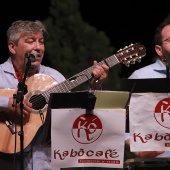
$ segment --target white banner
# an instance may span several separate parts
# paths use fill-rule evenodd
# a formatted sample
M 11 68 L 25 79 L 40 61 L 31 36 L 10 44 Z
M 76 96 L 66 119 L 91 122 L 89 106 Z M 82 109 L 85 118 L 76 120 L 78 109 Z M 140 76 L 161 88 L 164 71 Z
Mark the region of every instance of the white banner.
M 124 156 L 124 149 L 125 127 L 125 109 L 94 109 L 92 114 L 86 114 L 86 109 L 79 109 L 52 109 L 51 114 L 52 115 L 51 120 L 52 122 L 51 133 L 52 167 L 58 168 L 79 167 L 98 167 L 119 168 L 123 168 Z
M 158 150 L 170 151 L 170 94 L 168 93 L 133 93 L 131 97 L 129 108 L 130 128 L 130 138 L 131 146 L 130 144 L 131 151 L 160 151 Z

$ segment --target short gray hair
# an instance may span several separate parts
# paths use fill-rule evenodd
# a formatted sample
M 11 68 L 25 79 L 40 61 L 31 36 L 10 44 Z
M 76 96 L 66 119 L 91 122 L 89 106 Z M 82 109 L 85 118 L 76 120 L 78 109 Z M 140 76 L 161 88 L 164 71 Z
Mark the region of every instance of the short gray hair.
M 8 29 L 7 32 L 7 39 L 8 43 L 11 41 L 15 43 L 16 44 L 18 44 L 19 39 L 24 36 L 28 34 L 32 34 L 41 32 L 44 36 L 47 32 L 45 26 L 42 22 L 38 20 L 34 21 L 27 20 L 23 21 L 25 20 L 17 20 L 19 21 L 14 21 Z

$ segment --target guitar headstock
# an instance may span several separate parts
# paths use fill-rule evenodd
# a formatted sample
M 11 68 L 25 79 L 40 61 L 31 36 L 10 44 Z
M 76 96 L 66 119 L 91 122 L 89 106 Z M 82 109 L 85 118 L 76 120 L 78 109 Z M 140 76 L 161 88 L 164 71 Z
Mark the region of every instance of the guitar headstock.
M 146 54 L 146 49 L 143 45 L 139 43 L 134 43 L 136 44 L 130 44 L 130 45 L 125 47 L 122 49 L 118 50 L 116 54 L 115 54 L 117 58 L 120 62 L 124 64 L 128 67 L 131 65 L 129 64 L 135 64 L 136 60 L 137 62 L 141 62 L 142 56 L 143 58 Z

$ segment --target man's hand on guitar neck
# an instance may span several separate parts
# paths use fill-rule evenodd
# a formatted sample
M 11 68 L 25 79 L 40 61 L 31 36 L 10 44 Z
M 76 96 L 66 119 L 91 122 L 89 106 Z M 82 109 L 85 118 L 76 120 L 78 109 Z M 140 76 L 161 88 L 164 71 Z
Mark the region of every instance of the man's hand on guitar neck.
M 14 101 L 13 97 L 11 97 L 9 98 L 8 107 L 8 112 L 11 114 L 17 114 L 19 117 L 21 114 L 20 103 L 16 104 L 15 103 L 15 107 L 14 105 L 13 107 Z M 32 103 L 31 103 L 27 100 L 24 99 L 23 102 L 23 117 L 28 117 L 30 114 L 32 110 Z
M 108 66 L 104 64 L 98 65 L 96 59 L 93 63 L 93 67 L 92 72 L 93 77 L 90 83 L 91 83 L 91 87 L 93 90 L 97 90 L 101 89 L 102 84 L 107 77 L 108 76 L 109 68 Z

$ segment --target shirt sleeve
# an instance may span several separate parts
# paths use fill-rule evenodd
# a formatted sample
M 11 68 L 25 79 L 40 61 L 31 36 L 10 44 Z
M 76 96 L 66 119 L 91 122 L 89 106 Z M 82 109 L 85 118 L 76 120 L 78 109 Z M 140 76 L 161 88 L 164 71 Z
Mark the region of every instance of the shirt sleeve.
M 0 96 L 0 108 L 8 108 L 8 105 L 9 97 L 5 96 Z

